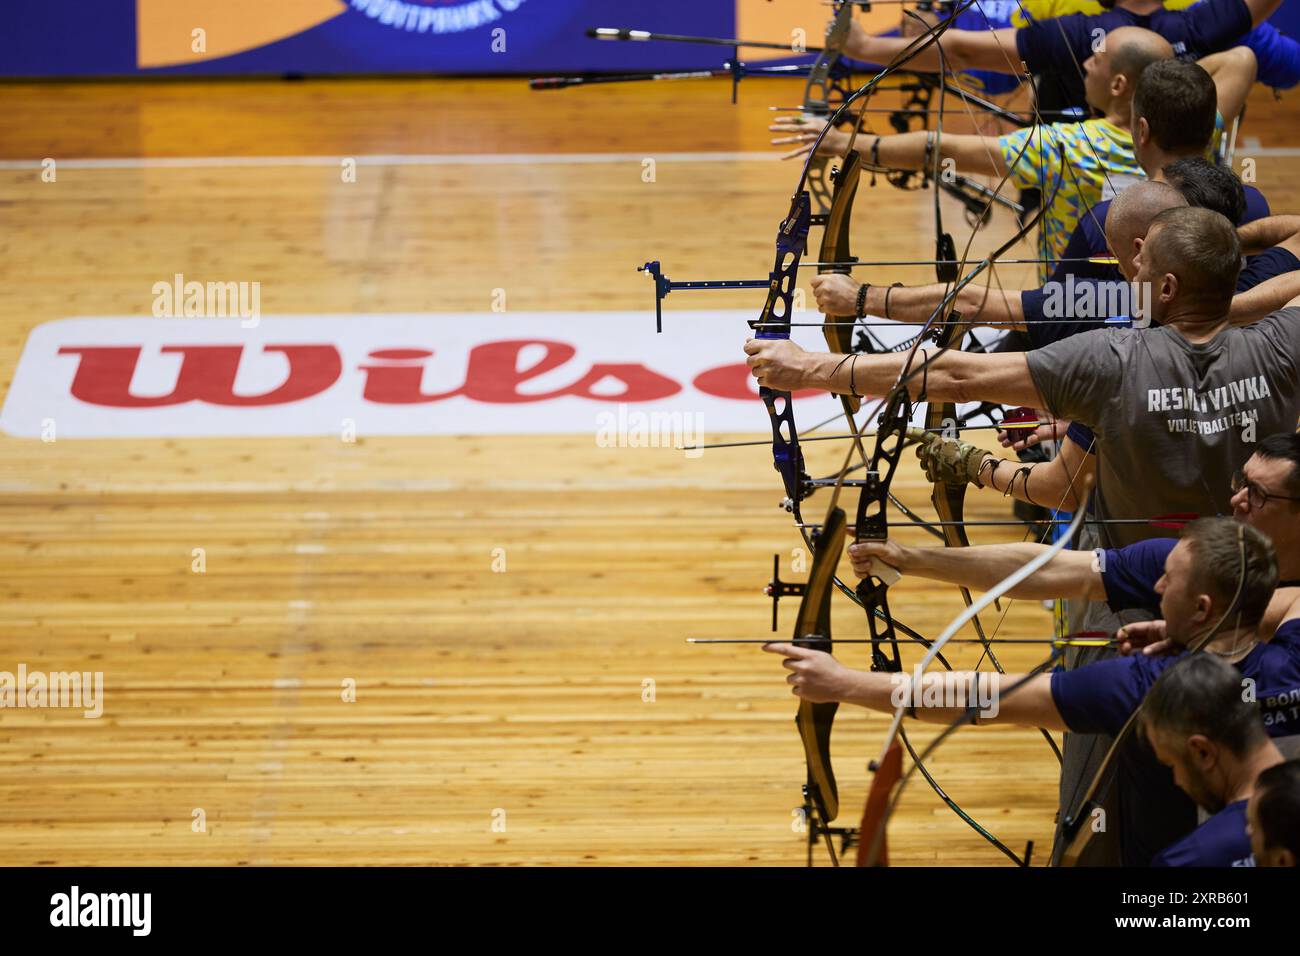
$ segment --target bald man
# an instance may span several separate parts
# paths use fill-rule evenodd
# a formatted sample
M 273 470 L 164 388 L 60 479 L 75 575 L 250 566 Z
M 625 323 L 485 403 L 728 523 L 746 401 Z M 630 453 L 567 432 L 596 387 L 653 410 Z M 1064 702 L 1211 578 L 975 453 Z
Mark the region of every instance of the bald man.
M 1003 177 L 1019 189 L 1038 189 L 1048 205 L 1040 224 L 1040 253 L 1046 260 L 1060 257 L 1085 211 L 1144 177 L 1130 128 L 1133 97 L 1144 70 L 1151 64 L 1173 58 L 1174 50 L 1166 40 L 1149 30 L 1126 26 L 1111 32 L 1084 64 L 1088 103 L 1102 115 L 1085 121 L 1031 126 L 997 137 L 963 134 L 937 134 L 924 130 L 889 136 L 861 136 L 854 142 L 866 168 L 928 170 L 950 159 L 959 173 Z M 1254 60 L 1235 55 L 1208 63 L 1209 83 L 1216 89 L 1218 107 L 1223 116 L 1237 115 L 1254 77 Z M 785 158 L 806 155 L 825 124 L 800 116 L 787 116 L 772 122 L 770 130 L 782 134 L 771 141 L 777 145 L 801 144 Z M 839 156 L 847 148 L 849 133 L 833 128 L 823 138 L 818 152 Z M 1047 262 L 1039 270 L 1045 280 L 1052 270 Z M 1213 130 L 1216 120 L 1212 115 L 1208 120 Z
M 1092 426 L 1098 442 L 1098 485 L 1093 499 L 1099 518 L 1142 519 L 1172 511 L 1206 514 L 1224 513 L 1231 497 L 1232 462 L 1244 460 L 1260 436 L 1294 428 L 1300 408 L 1300 310 L 1286 307 L 1247 327 L 1231 326 L 1229 313 L 1242 258 L 1236 231 L 1224 216 L 1202 208 L 1168 208 L 1155 217 L 1134 260 L 1136 282 L 1148 284 L 1152 328 L 1098 328 L 1026 353 L 977 354 L 920 348 L 906 383 L 913 400 L 923 393 L 930 402 L 984 401 L 1043 409 L 1054 417 Z M 745 344 L 749 367 L 761 385 L 783 390 L 819 388 L 842 393 L 886 395 L 900 379 L 911 356 L 895 354 L 841 356 L 806 352 L 788 340 L 752 339 Z M 1155 535 L 1155 529 L 1136 523 L 1106 525 L 1110 547 L 1120 546 Z

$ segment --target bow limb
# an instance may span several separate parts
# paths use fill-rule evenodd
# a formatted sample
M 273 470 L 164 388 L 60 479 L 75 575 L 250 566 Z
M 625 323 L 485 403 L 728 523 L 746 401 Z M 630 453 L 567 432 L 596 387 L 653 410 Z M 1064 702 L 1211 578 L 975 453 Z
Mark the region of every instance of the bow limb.
M 1085 510 L 1081 508 L 1074 517 L 1067 534 L 1061 536 L 1054 544 L 998 583 L 968 607 L 962 610 L 939 636 L 914 669 L 915 679 L 919 680 L 941 650 L 967 622 L 996 599 L 1012 589 L 1049 562 L 1060 552 L 1082 523 Z M 906 781 L 922 765 L 918 761 L 899 784 L 888 811 L 880 821 L 878 831 L 870 835 L 872 849 L 867 856 L 868 865 L 872 862 L 882 842 L 889 818 L 896 807 Z M 883 765 L 895 740 L 899 736 L 906 705 L 904 700 L 895 710 L 877 765 Z M 935 739 L 922 755 L 923 759 L 933 753 L 940 741 L 969 719 L 968 714 L 964 714 L 943 733 Z M 1051 664 L 1060 649 L 1054 647 L 1052 656 L 1027 676 L 1034 676 Z M 1012 687 L 1024 686 L 1022 681 Z M 862 834 L 861 839 L 867 839 L 868 834 Z M 1014 861 L 1018 859 L 1007 851 Z
M 842 57 L 842 47 L 850 32 L 853 3 L 840 0 L 833 5 L 834 13 L 827 27 L 823 48 L 810 67 L 803 98 L 803 113 L 811 117 L 825 118 L 832 113 L 831 99 L 838 94 L 843 99 L 843 91 L 832 75 Z M 808 186 L 817 216 L 827 215 L 833 204 L 834 179 L 829 157 L 813 157 L 809 164 Z
M 818 274 L 831 272 L 850 274 L 850 263 L 855 261 L 850 252 L 850 222 L 861 173 L 860 154 L 851 146 L 838 167 L 832 168 L 830 175 L 835 186 L 832 201 L 824 226 L 822 241 L 819 252 Z M 847 355 L 853 351 L 852 341 L 853 325 L 858 316 L 828 315 L 823 321 L 823 333 L 830 352 Z M 843 406 L 851 424 L 852 417 L 860 408 L 859 397 L 841 396 Z
M 799 646 L 812 646 L 832 653 L 830 607 L 836 568 L 844 547 L 846 524 L 844 511 L 834 506 L 815 540 L 814 560 L 804 592 L 794 630 L 794 643 Z M 801 699 L 796 716 L 796 724 L 803 744 L 807 768 L 806 798 L 819 815 L 822 824 L 828 824 L 838 816 L 838 794 L 830 757 L 830 733 L 838 702 L 812 703 Z M 835 856 L 833 847 L 828 839 L 832 860 Z

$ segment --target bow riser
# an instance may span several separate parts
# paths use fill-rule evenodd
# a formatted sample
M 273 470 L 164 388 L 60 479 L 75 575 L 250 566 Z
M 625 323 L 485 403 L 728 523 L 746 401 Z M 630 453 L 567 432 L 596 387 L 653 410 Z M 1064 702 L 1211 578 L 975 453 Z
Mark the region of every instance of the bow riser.
M 775 264 L 770 275 L 768 295 L 759 319 L 750 323 L 758 339 L 789 339 L 794 295 L 799 264 L 806 246 L 811 220 L 811 201 L 808 191 L 801 191 L 793 198 L 788 215 L 782 222 L 777 235 Z M 787 496 L 785 507 L 798 517 L 800 503 L 809 492 L 802 453 L 794 420 L 791 393 L 761 385 L 759 393 L 768 411 L 772 429 L 774 467 L 781 476 Z

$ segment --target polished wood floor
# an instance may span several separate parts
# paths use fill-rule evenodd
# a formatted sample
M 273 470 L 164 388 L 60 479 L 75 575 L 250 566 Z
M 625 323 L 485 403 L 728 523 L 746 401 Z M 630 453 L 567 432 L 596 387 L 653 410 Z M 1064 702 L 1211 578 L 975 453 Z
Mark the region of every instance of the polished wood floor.
M 595 449 L 590 436 L 310 439 L 39 441 L 0 435 L 0 669 L 103 670 L 107 709 L 99 721 L 60 711 L 0 710 L 0 859 L 7 864 L 801 864 L 804 847 L 791 827 L 804 765 L 781 668 L 751 647 L 687 647 L 687 636 L 762 637 L 770 609 L 761 593 L 774 551 L 788 556 L 799 540 L 781 511 L 767 449 L 712 452 L 693 462 L 659 449 Z M 530 93 L 521 81 L 344 81 L 0 86 L 0 161 L 0 207 L 0 387 L 7 389 L 29 330 L 66 316 L 145 315 L 151 283 L 179 271 L 258 278 L 266 314 L 487 310 L 490 290 L 507 286 L 512 310 L 649 309 L 647 285 L 632 267 L 657 254 L 682 278 L 763 275 L 795 173 L 791 164 L 695 162 L 671 153 L 765 150 L 767 105 L 797 101 L 794 85 L 750 83 L 733 109 L 724 83 L 662 84 Z M 1055 807 L 1056 762 L 1036 732 L 986 728 L 958 733 L 932 764 L 952 796 L 1014 848 L 1035 840 L 1044 860 Z M 916 782 L 891 827 L 891 856 L 899 864 L 999 864 L 1004 861 Z M 864 258 L 932 256 L 931 198 L 879 184 L 858 204 L 855 253 Z M 886 719 L 845 708 L 836 724 L 834 748 L 847 822 L 855 822 Z M 357 184 L 340 184 L 336 158 L 387 154 L 595 153 L 611 154 L 599 163 L 363 165 Z M 904 582 L 890 597 L 896 617 L 930 635 L 960 608 L 956 591 Z M 1295 111 L 1258 94 L 1245 130 L 1266 148 L 1295 146 Z M 1260 183 L 1277 209 L 1297 209 L 1296 160 L 1266 153 L 1258 161 Z M 305 157 L 283 165 L 77 164 L 66 160 L 192 157 Z M 1039 605 L 1012 606 L 1001 636 L 1044 636 L 1051 618 Z M 928 509 L 921 473 L 906 466 L 897 485 L 911 506 Z M 1005 502 L 971 493 L 968 514 L 1002 518 Z M 863 637 L 861 618 L 837 605 L 838 634 Z M 1000 217 L 973 244 L 982 253 L 1012 228 Z M 1022 669 L 1041 658 L 1037 649 L 1005 649 L 1004 661 Z M 814 449 L 813 471 L 831 472 L 840 452 Z M 754 308 L 752 293 L 709 299 L 719 307 Z M 62 161 L 57 184 L 40 181 L 40 159 Z M 642 183 L 640 158 L 659 156 L 657 182 Z M 190 573 L 195 547 L 207 549 L 207 574 Z M 967 234 L 958 209 L 945 207 L 962 246 Z M 1006 268 L 1000 279 L 1015 288 L 1029 277 Z M 896 269 L 887 278 L 919 281 L 925 272 Z M 491 570 L 496 548 L 505 548 L 507 572 Z

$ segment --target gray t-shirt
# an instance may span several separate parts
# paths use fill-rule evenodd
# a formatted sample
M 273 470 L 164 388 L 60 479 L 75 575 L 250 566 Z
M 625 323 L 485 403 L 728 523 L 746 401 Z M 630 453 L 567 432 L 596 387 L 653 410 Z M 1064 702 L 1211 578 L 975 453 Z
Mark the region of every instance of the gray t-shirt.
M 1093 499 L 1098 519 L 1145 518 L 1176 512 L 1212 515 L 1228 513 L 1231 476 L 1252 453 L 1254 443 L 1273 433 L 1295 431 L 1300 409 L 1300 308 L 1286 308 L 1246 327 L 1228 327 L 1205 344 L 1192 344 L 1171 328 L 1095 329 L 1027 353 L 1030 374 L 1051 413 L 1090 426 L 1096 437 L 1098 483 Z M 1137 524 L 1100 526 L 1102 547 L 1120 547 L 1151 537 L 1169 534 L 1167 529 Z

